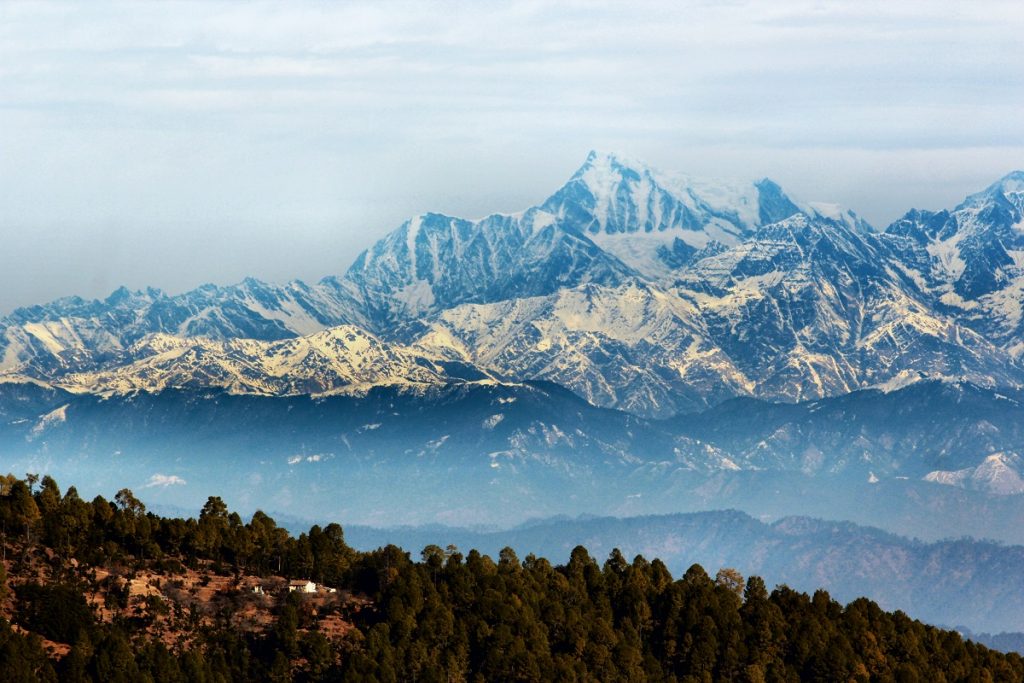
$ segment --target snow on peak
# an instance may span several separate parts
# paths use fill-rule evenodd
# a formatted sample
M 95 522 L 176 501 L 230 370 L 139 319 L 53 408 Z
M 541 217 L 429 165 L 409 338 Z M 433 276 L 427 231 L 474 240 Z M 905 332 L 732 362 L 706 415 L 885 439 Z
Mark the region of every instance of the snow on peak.
M 443 369 L 420 352 L 395 344 L 389 344 L 356 326 L 342 325 L 306 336 L 276 341 L 245 339 L 220 340 L 153 335 L 132 346 L 125 363 L 111 369 L 67 374 L 57 384 L 71 391 L 104 394 L 124 394 L 139 391 L 153 392 L 169 388 L 216 386 L 233 393 L 271 395 L 317 394 L 335 391 L 351 386 L 404 383 L 413 384 L 442 384 L 450 381 Z
M 583 164 L 573 177 L 579 176 L 592 169 L 601 169 L 605 172 L 632 172 L 638 174 L 651 171 L 648 165 L 637 159 L 612 151 L 590 150 Z
M 692 254 L 713 241 L 731 245 L 740 241 L 760 225 L 787 217 L 800 210 L 775 183 L 766 179 L 757 182 L 716 179 L 701 179 L 679 173 L 663 171 L 616 153 L 591 152 L 584 163 L 565 184 L 540 206 L 568 227 L 587 235 L 593 242 L 645 277 L 658 279 L 689 261 Z
M 665 172 L 621 154 L 591 151 L 584 163 L 569 180 L 544 206 L 556 199 L 580 199 L 593 210 L 596 224 L 589 227 L 588 232 L 649 232 L 674 228 L 680 228 L 697 231 L 716 218 L 728 222 L 734 234 L 760 224 L 758 193 L 758 182 L 720 179 L 702 179 L 676 172 Z M 629 218 L 641 224 L 631 228 L 626 224 Z
M 876 232 L 875 228 L 869 223 L 854 212 L 836 203 L 822 202 L 808 202 L 806 206 L 813 213 L 846 226 L 849 229 L 865 233 L 871 233 Z
M 989 190 L 997 190 L 1004 195 L 1020 193 L 1024 192 L 1024 171 L 1020 170 L 1016 170 L 1007 174 L 989 188 Z
M 901 370 L 885 381 L 874 384 L 870 388 L 876 389 L 886 394 L 895 392 L 920 382 L 929 381 L 954 381 L 954 378 L 949 377 L 939 374 L 934 374 L 921 371 L 920 370 Z
M 924 476 L 925 481 L 985 492 L 997 495 L 1011 495 L 1024 493 L 1024 479 L 1021 475 L 1021 457 L 1012 453 L 999 452 L 987 455 L 978 466 L 954 471 L 933 471 Z
M 959 210 L 984 207 L 994 201 L 1007 200 L 1019 210 L 1024 209 L 1024 171 L 1017 170 L 1007 174 L 981 191 L 968 196 L 956 209 Z

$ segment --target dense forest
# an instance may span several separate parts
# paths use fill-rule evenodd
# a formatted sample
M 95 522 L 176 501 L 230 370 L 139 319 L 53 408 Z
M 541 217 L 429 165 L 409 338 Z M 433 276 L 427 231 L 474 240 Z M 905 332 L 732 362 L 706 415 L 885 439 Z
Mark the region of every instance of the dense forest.
M 0 681 L 134 681 L 215 683 L 234 681 L 895 681 L 1024 681 L 1024 659 L 1000 653 L 859 599 L 843 607 L 822 590 L 808 595 L 723 568 L 712 576 L 697 564 L 675 579 L 660 560 L 626 559 L 615 550 L 601 563 L 578 546 L 563 566 L 505 549 L 495 558 L 453 547 L 424 547 L 417 561 L 395 545 L 360 554 L 347 546 L 340 525 L 315 526 L 295 538 L 260 511 L 246 523 L 217 497 L 210 498 L 196 520 L 155 516 L 130 490 L 87 501 L 47 477 L 0 477 L 3 564 L 0 568 Z M 289 580 L 307 580 L 311 592 L 289 589 Z

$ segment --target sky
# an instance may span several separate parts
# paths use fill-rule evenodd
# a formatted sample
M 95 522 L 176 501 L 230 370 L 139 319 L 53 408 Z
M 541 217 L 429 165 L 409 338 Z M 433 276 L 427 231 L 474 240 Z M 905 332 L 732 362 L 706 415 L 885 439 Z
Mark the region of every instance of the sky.
M 91 0 L 77 3 L 0 2 L 0 312 L 70 294 L 101 298 L 120 285 L 181 292 L 206 282 L 229 284 L 248 276 L 279 282 L 341 274 L 361 250 L 411 216 L 427 210 L 468 217 L 527 208 L 557 190 L 593 149 L 616 152 L 694 176 L 776 180 L 799 201 L 838 201 L 882 228 L 910 208 L 946 208 L 1024 163 L 1024 4 L 1017 2 L 828 2 L 788 0 L 769 2 L 455 2 L 125 3 Z

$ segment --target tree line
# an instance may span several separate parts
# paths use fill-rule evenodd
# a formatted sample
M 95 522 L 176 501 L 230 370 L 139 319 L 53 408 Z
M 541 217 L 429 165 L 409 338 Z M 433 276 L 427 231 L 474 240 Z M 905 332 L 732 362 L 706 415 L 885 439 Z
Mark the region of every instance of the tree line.
M 810 596 L 781 585 L 769 591 L 763 580 L 723 568 L 712 577 L 697 564 L 676 579 L 659 559 L 627 558 L 615 549 L 602 563 L 577 546 L 563 566 L 532 555 L 521 559 L 508 547 L 495 559 L 471 549 L 465 556 L 456 547 L 427 546 L 416 559 L 395 545 L 359 553 L 346 545 L 340 525 L 315 526 L 295 538 L 260 511 L 246 523 L 217 497 L 210 498 L 196 519 L 165 518 L 151 512 L 126 488 L 108 500 L 83 501 L 72 486 L 63 493 L 52 478 L 0 476 L 0 520 L 6 564 L 16 568 L 46 547 L 54 570 L 48 583 L 19 583 L 15 589 L 13 623 L 0 618 L 0 681 L 148 681 L 191 683 L 247 681 L 587 681 L 745 682 L 820 681 L 1024 681 L 1024 660 L 1016 654 L 1002 654 L 861 599 L 844 606 L 820 590 Z M 82 597 L 82 568 L 116 563 L 150 567 L 210 564 L 238 573 L 306 578 L 368 596 L 371 607 L 349 615 L 353 628 L 342 638 L 329 639 L 308 620 L 299 594 L 279 601 L 271 627 L 257 633 L 233 630 L 226 621 L 195 628 L 189 648 L 168 646 L 127 617 L 102 623 Z M 70 652 L 58 661 L 46 655 L 40 636 L 71 645 Z

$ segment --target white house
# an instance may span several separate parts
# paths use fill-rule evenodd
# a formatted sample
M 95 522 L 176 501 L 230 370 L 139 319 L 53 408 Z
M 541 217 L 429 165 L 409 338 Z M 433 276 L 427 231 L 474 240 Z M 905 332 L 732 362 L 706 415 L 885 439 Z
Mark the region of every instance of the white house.
M 289 592 L 315 593 L 317 589 L 317 585 L 313 582 L 308 580 L 293 580 L 289 582 L 288 588 Z

